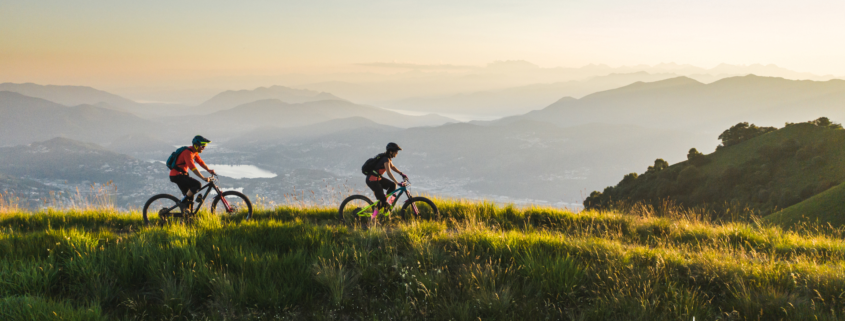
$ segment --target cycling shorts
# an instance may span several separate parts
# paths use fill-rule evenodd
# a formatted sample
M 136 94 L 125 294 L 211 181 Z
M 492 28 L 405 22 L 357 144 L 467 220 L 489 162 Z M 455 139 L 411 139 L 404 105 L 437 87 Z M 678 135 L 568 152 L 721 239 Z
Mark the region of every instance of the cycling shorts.
M 187 175 L 175 175 L 170 177 L 171 182 L 176 183 L 183 195 L 187 195 L 188 189 L 195 193 L 202 187 L 201 183 L 197 180 Z

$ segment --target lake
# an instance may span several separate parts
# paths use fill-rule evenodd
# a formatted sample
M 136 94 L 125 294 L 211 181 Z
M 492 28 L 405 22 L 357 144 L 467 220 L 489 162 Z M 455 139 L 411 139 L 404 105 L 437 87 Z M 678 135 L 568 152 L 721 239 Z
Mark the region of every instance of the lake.
M 277 176 L 277 174 L 271 172 L 252 165 L 229 165 L 207 164 L 209 168 L 214 170 L 218 175 L 236 179 L 247 178 L 272 178 Z

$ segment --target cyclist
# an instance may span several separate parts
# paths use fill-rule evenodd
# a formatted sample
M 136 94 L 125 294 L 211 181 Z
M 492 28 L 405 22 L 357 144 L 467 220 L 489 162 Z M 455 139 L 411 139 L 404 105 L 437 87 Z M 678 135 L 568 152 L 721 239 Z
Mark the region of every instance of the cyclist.
M 199 155 L 211 141 L 197 134 L 192 141 L 192 146 L 184 150 L 178 157 L 176 161 L 176 166 L 170 171 L 170 178 L 171 182 L 176 183 L 180 190 L 185 196 L 182 201 L 182 206 L 191 210 L 194 195 L 202 186 L 200 182 L 190 177 L 188 173 L 189 168 L 197 176 L 208 183 L 212 177 L 204 177 L 197 168 L 194 162 L 195 161 L 204 169 L 213 175 L 216 175 L 215 171 L 208 168 Z
M 374 209 L 372 217 L 375 218 L 378 214 L 379 210 L 387 205 L 388 201 L 386 198 L 384 190 L 386 189 L 388 194 L 392 192 L 396 189 L 396 184 L 405 184 L 398 182 L 392 174 L 391 170 L 401 175 L 404 181 L 407 181 L 408 177 L 394 166 L 392 162 L 392 158 L 396 157 L 399 150 L 403 150 L 395 143 L 391 142 L 386 145 L 386 152 L 377 156 L 376 162 L 373 168 L 374 173 L 367 175 L 366 183 L 369 188 L 372 189 L 376 197 L 379 201 L 378 206 Z M 385 179 L 382 175 L 386 172 L 390 178 L 390 180 Z

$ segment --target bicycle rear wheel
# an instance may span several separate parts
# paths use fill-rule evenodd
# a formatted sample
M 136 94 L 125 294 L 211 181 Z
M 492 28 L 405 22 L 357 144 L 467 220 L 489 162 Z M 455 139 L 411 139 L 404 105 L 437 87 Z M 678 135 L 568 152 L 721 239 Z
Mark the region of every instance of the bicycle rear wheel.
M 353 195 L 346 198 L 341 204 L 339 208 L 338 215 L 339 220 L 349 223 L 356 222 L 364 218 L 356 214 L 362 209 L 374 204 L 368 197 L 361 195 Z
M 227 191 L 216 197 L 215 197 L 210 209 L 211 214 L 231 217 L 238 215 L 244 215 L 244 220 L 249 220 L 253 214 L 253 210 L 251 202 L 246 195 L 236 191 Z M 221 199 L 225 199 L 229 207 L 225 206 Z
M 440 220 L 440 214 L 435 204 L 427 198 L 423 197 L 413 197 L 406 201 L 403 206 L 401 211 L 403 220 L 408 220 L 413 217 L 423 219 L 436 220 Z
M 165 223 L 174 218 L 187 216 L 179 206 L 180 200 L 174 196 L 167 194 L 159 194 L 150 198 L 145 204 L 142 212 L 144 224 L 149 225 L 152 219 L 157 217 L 160 223 Z

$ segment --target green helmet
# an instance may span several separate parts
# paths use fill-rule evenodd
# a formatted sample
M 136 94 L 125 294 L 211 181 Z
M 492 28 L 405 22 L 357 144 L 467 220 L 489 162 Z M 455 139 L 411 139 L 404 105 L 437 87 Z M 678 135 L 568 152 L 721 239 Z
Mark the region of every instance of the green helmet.
M 193 138 L 192 143 L 195 146 L 200 146 L 200 145 L 204 146 L 211 142 L 211 141 L 207 139 L 200 135 L 198 135 Z

